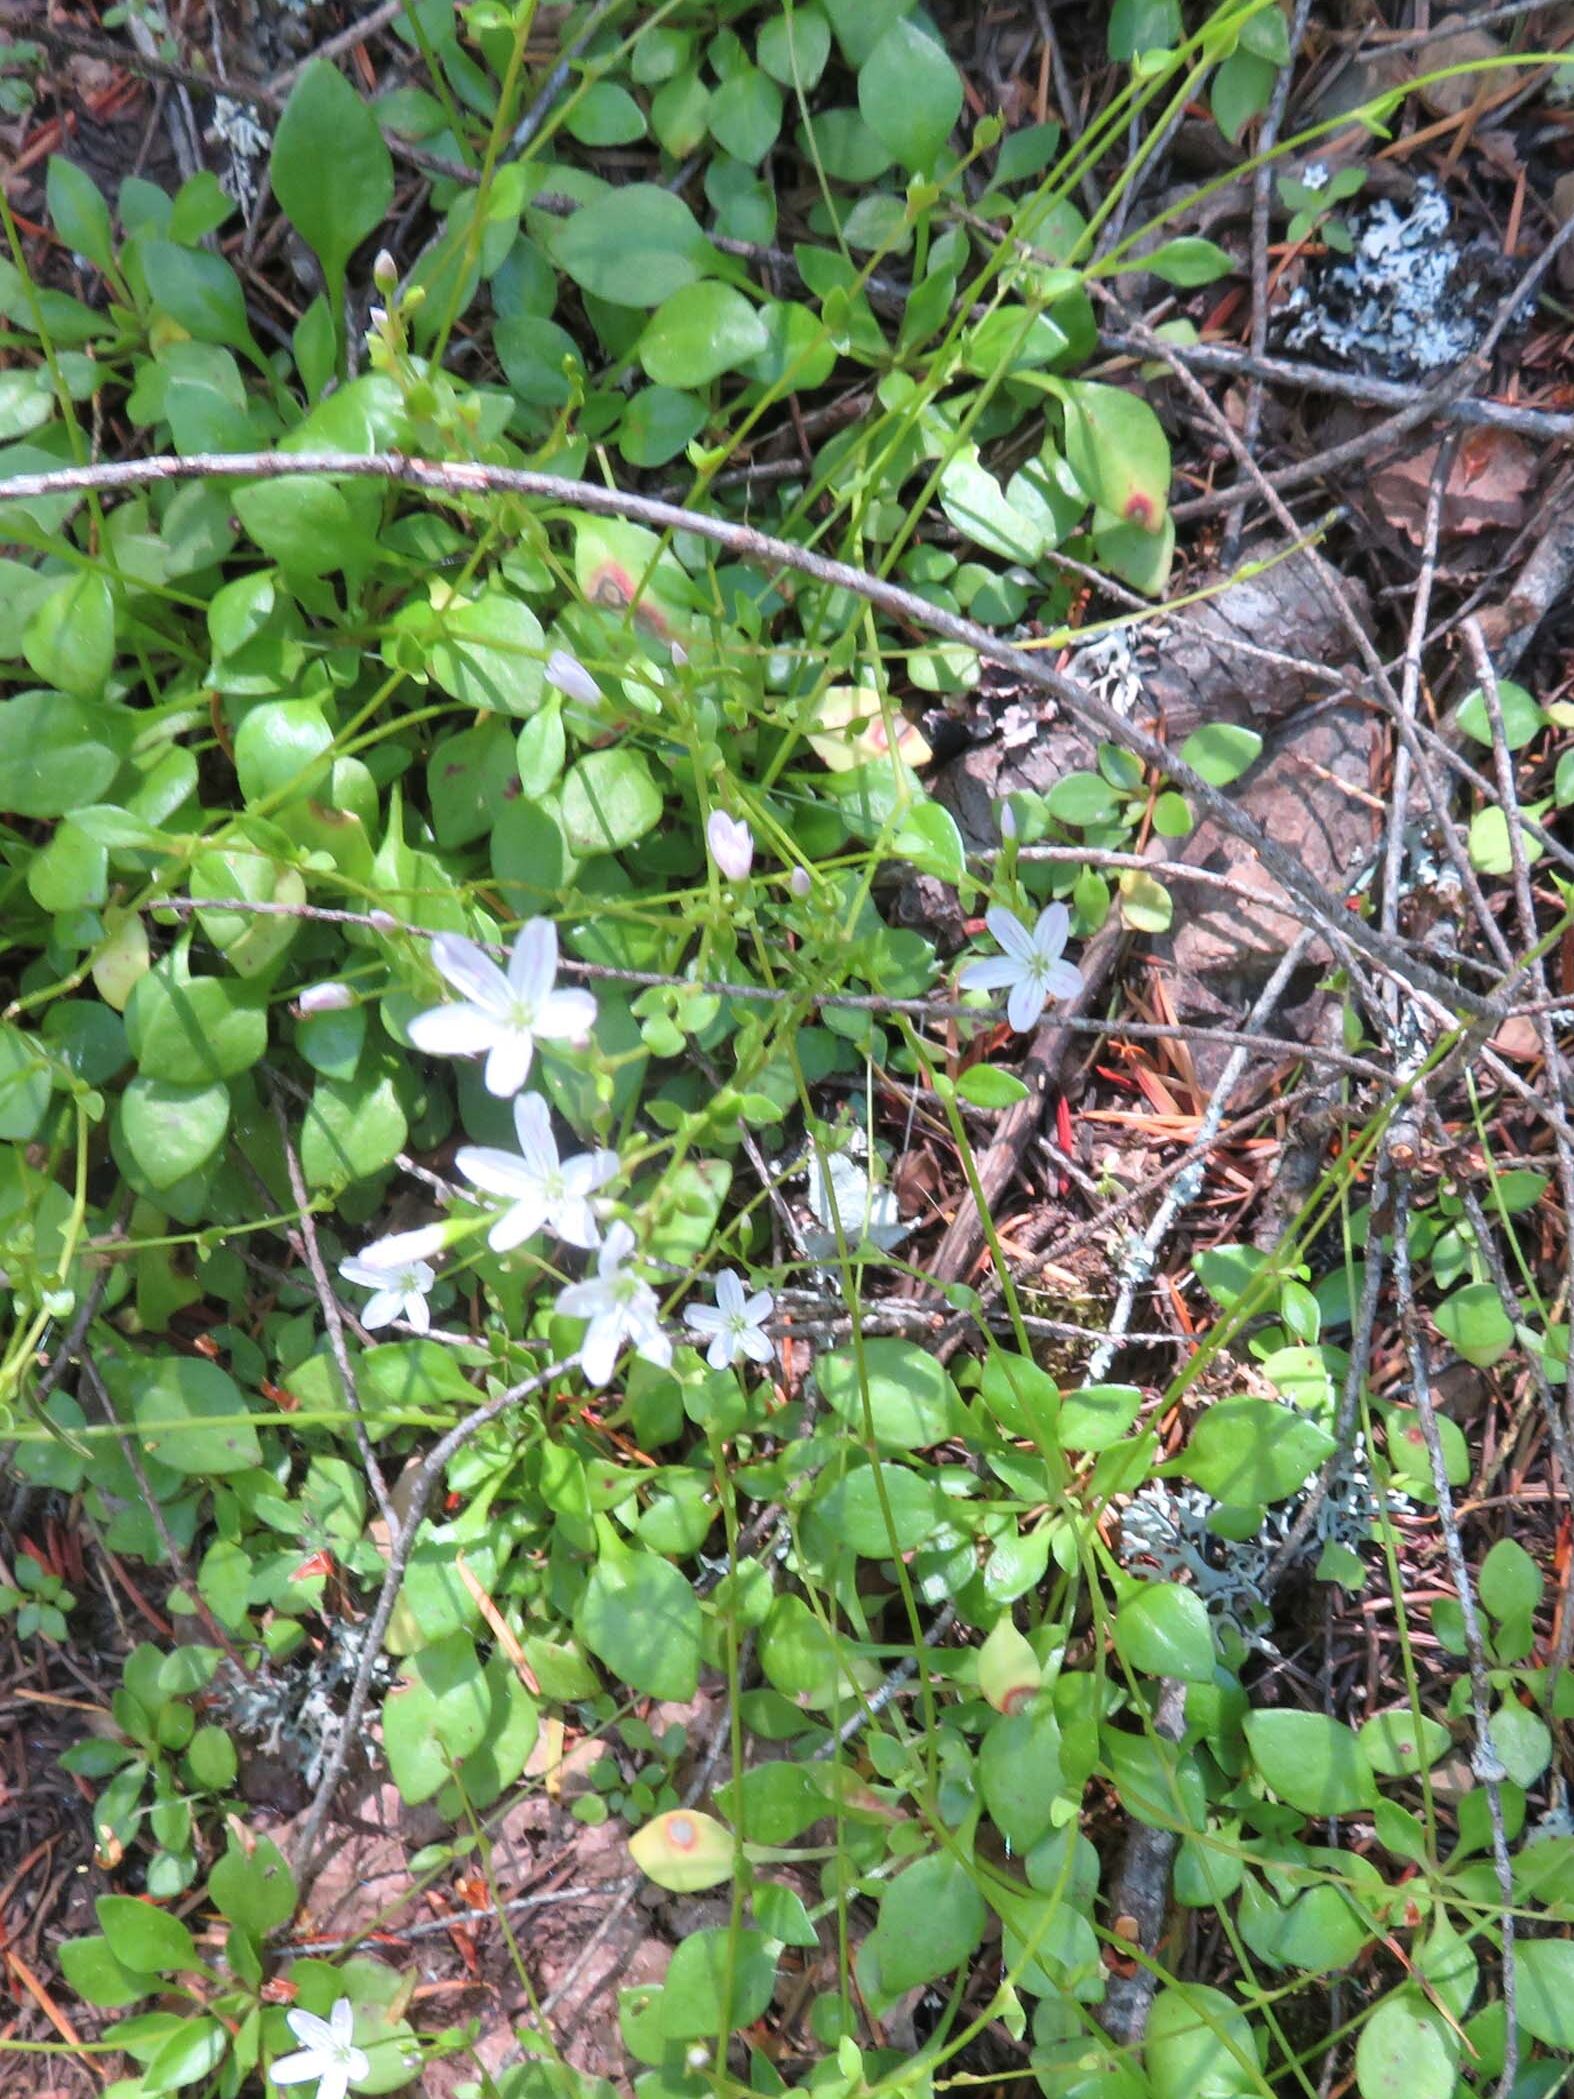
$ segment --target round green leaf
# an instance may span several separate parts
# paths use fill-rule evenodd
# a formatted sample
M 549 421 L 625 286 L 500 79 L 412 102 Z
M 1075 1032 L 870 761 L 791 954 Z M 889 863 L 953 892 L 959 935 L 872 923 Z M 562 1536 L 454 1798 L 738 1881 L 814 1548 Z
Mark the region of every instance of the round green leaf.
M 267 1018 L 255 994 L 235 980 L 209 977 L 180 980 L 167 962 L 140 977 L 124 1010 L 128 1043 L 143 1075 L 179 1085 L 203 1085 L 238 1075 L 256 1063 L 267 1046 Z
M 1016 1075 L 986 1063 L 970 1067 L 956 1082 L 956 1090 L 959 1096 L 971 1105 L 987 1110 L 1005 1109 L 1028 1097 L 1029 1089 Z
M 619 428 L 617 443 L 622 455 L 634 466 L 647 468 L 663 465 L 680 453 L 703 426 L 707 413 L 706 405 L 696 396 L 668 386 L 649 386 L 638 392 L 630 403 Z
M 1133 265 L 1150 271 L 1166 282 L 1185 289 L 1207 284 L 1232 271 L 1236 266 L 1227 252 L 1210 240 L 1197 236 L 1187 236 L 1168 241 Z
M 151 1188 L 162 1189 L 199 1170 L 219 1148 L 229 1124 L 230 1090 L 222 1081 L 204 1086 L 180 1085 L 139 1076 L 130 1082 L 121 1101 L 122 1130 L 127 1149 Z
M 628 307 L 653 308 L 702 275 L 712 259 L 709 244 L 688 206 L 674 193 L 652 184 L 629 184 L 615 189 L 585 205 L 553 229 L 550 238 L 554 258 L 579 287 L 600 299 Z
M 737 161 L 756 167 L 775 143 L 781 126 L 783 106 L 782 93 L 770 76 L 746 64 L 733 73 L 711 96 L 706 119 L 712 136 Z
M 149 1903 L 133 1897 L 108 1895 L 98 1898 L 94 1906 L 98 1923 L 116 1958 L 127 1968 L 143 1974 L 192 1972 L 203 1967 L 191 1934 L 181 1920 Z
M 149 2096 L 177 2089 L 206 2077 L 224 2059 L 231 2037 L 223 2024 L 211 2017 L 186 2018 L 160 2045 L 146 2063 L 140 2079 L 141 2090 Z
M 646 374 L 657 383 L 677 389 L 699 386 L 764 354 L 771 340 L 756 307 L 734 287 L 711 280 L 688 284 L 667 298 L 648 322 L 636 350 Z
M 765 2013 L 775 1988 L 776 1956 L 762 1931 L 717 1927 L 690 1933 L 675 1949 L 661 1991 L 660 2028 L 669 2040 L 712 2039 L 753 2023 Z
M 430 659 L 430 674 L 444 690 L 467 706 L 523 717 L 532 714 L 540 703 L 544 679 L 545 650 L 541 625 L 529 607 L 500 587 L 490 587 L 472 601 L 455 598 L 442 608 Z
M 1455 1291 L 1436 1308 L 1435 1317 L 1439 1330 L 1467 1362 L 1486 1368 L 1500 1361 L 1514 1345 L 1514 1326 L 1503 1306 L 1496 1289 L 1491 1283 L 1475 1283 Z
M 92 700 L 101 694 L 114 660 L 114 607 L 108 582 L 94 571 L 84 571 L 68 579 L 37 606 L 23 633 L 23 652 L 30 667 L 42 680 L 80 699 Z M 92 798 L 80 795 L 79 804 Z
M 1574 1942 L 1566 1938 L 1548 1938 L 1529 1941 L 1519 1940 L 1514 1951 L 1518 2021 L 1525 2032 L 1544 2044 L 1565 2054 L 1574 2052 Z
M 59 817 L 96 801 L 116 776 L 134 719 L 130 712 L 98 706 L 56 692 L 28 691 L 0 702 L 0 809 L 14 816 L 38 819 Z
M 575 1616 L 575 1633 L 622 1683 L 645 1696 L 685 1701 L 695 1694 L 701 1657 L 701 1612 L 688 1576 L 678 1567 L 649 1553 L 606 1549 L 590 1577 Z
M 1546 724 L 1546 716 L 1532 695 L 1522 685 L 1503 679 L 1497 687 L 1505 744 L 1511 750 L 1518 750 L 1533 740 Z M 1460 705 L 1457 716 L 1458 726 L 1478 742 L 1490 746 L 1494 740 L 1490 716 L 1481 689 L 1471 691 Z
M 785 88 L 811 89 L 818 83 L 830 53 L 830 27 L 823 12 L 815 5 L 793 6 L 791 10 L 769 18 L 760 28 L 756 49 L 758 64 Z
M 1255 731 L 1224 722 L 1210 722 L 1192 732 L 1181 745 L 1180 757 L 1210 784 L 1217 787 L 1228 785 L 1248 769 L 1262 750 L 1262 737 Z
M 1252 1758 L 1263 1780 L 1280 1799 L 1308 1814 L 1334 1816 L 1373 1806 L 1377 1798 L 1375 1782 L 1364 1750 L 1349 1728 L 1326 1715 L 1288 1710 L 1259 1710 L 1246 1716 L 1244 1727 Z
M 1157 1991 L 1148 2018 L 1144 2058 L 1153 2099 L 1221 2099 L 1262 2090 L 1250 2025 L 1238 2005 L 1222 1992 L 1199 1983 L 1169 1985 Z
M 981 1941 L 987 1919 L 986 1905 L 966 1867 L 946 1855 L 937 1854 L 919 1860 L 899 1874 L 881 1896 L 876 1926 L 868 1941 L 875 1960 L 881 1992 L 891 1997 L 953 1972 L 971 1959 Z
M 133 1399 L 133 1413 L 144 1451 L 178 1473 L 196 1476 L 225 1475 L 250 1469 L 262 1463 L 261 1446 L 239 1385 L 218 1365 L 199 1357 L 168 1355 L 152 1359 L 139 1372 Z
M 1277 1501 L 1295 1492 L 1334 1449 L 1334 1438 L 1314 1421 L 1292 1408 L 1267 1400 L 1243 1398 L 1214 1402 L 1203 1415 L 1178 1462 L 1180 1470 L 1220 1502 L 1242 1505 Z
M 940 1442 L 953 1432 L 958 1411 L 957 1392 L 947 1372 L 931 1353 L 913 1342 L 894 1338 L 876 1338 L 863 1343 L 862 1358 L 868 1381 L 869 1420 L 876 1442 L 897 1448 L 918 1449 Z M 864 1397 L 857 1352 L 839 1347 L 822 1355 L 815 1370 L 820 1389 L 830 1408 L 859 1435 L 865 1431 Z
M 1432 1766 L 1447 1751 L 1452 1737 L 1446 1727 L 1424 1715 L 1413 1715 L 1408 1708 L 1398 1707 L 1372 1715 L 1358 1730 L 1357 1741 L 1373 1770 L 1380 1775 L 1395 1777 L 1413 1775 Z
M 1455 2089 L 1457 2046 L 1450 2047 L 1444 2026 L 1417 1990 L 1401 1990 L 1377 2006 L 1363 2026 L 1356 2050 L 1356 2083 L 1362 2099 L 1448 2099 Z
M 362 1179 L 388 1164 L 403 1148 L 408 1134 L 408 1123 L 390 1072 L 373 1067 L 346 1080 L 319 1076 L 301 1124 L 299 1149 L 303 1172 L 311 1187 L 337 1187 Z
M 592 147 L 610 147 L 631 144 L 645 135 L 645 119 L 639 105 L 628 91 L 611 81 L 596 81 L 577 96 L 564 117 L 565 128 L 580 144 Z
M 1101 1451 L 1120 1441 L 1127 1433 L 1142 1408 L 1142 1390 L 1130 1385 L 1099 1385 L 1073 1389 L 1063 1394 L 1056 1426 L 1056 1438 L 1063 1449 L 1074 1452 Z
M 1174 1583 L 1148 1583 L 1127 1596 L 1117 1610 L 1114 1628 L 1116 1650 L 1129 1667 L 1142 1673 L 1200 1683 L 1212 1683 L 1215 1663 L 1212 1633 L 1206 1608 L 1194 1591 Z
M 1544 1589 L 1544 1579 L 1534 1560 L 1517 1541 L 1504 1537 L 1493 1546 L 1481 1564 L 1478 1576 L 1478 1593 L 1485 1608 L 1499 1621 L 1536 1610 Z
M 645 756 L 635 749 L 619 746 L 588 752 L 569 769 L 561 790 L 561 818 L 563 831 L 571 851 L 582 856 L 620 851 L 650 831 L 660 820 L 663 801 Z
M 0 1140 L 25 1143 L 35 1136 L 47 1112 L 52 1086 L 50 1061 L 38 1039 L 7 1023 L 0 1022 Z
M 895 22 L 874 46 L 858 72 L 858 107 L 869 129 L 895 158 L 912 171 L 928 172 L 945 145 L 960 114 L 963 101 L 962 80 L 941 44 L 909 19 Z
M 978 1786 L 992 1822 L 1017 1852 L 1028 1852 L 1051 1829 L 1054 1804 L 1066 1787 L 1061 1765 L 1061 1731 L 1048 1700 L 1040 1697 L 1020 1712 L 998 1717 L 984 1737 L 978 1760 Z

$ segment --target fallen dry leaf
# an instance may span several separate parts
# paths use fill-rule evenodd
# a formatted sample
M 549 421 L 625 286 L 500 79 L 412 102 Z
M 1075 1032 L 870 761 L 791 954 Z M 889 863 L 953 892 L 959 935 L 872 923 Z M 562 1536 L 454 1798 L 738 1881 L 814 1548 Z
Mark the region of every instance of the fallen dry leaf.
M 1443 537 L 1472 535 L 1486 530 L 1514 530 L 1523 525 L 1540 461 L 1532 444 L 1509 431 L 1489 427 L 1470 430 L 1459 446 L 1443 497 L 1440 529 Z M 1429 493 L 1439 448 L 1434 444 L 1381 466 L 1370 478 L 1370 494 L 1390 524 L 1419 546 L 1423 538 Z

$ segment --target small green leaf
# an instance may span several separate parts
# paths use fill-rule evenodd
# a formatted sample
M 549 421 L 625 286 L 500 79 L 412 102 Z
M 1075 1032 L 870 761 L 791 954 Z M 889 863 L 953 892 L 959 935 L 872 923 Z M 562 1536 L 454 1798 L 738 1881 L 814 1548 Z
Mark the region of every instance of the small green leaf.
M 954 1431 L 958 1408 L 957 1392 L 945 1368 L 931 1353 L 914 1342 L 891 1338 L 866 1340 L 861 1352 L 868 1383 L 869 1418 L 875 1440 L 892 1448 L 917 1449 L 942 1441 Z M 858 1353 L 848 1347 L 823 1353 L 816 1367 L 817 1382 L 828 1405 L 856 1434 L 864 1434 L 865 1412 Z
M 822 10 L 808 3 L 767 19 L 759 31 L 756 52 L 759 65 L 785 88 L 811 89 L 818 84 L 830 52 L 830 27 Z
M 251 1837 L 248 1848 L 240 1846 L 232 1836 L 223 1857 L 216 1861 L 208 1877 L 208 1892 L 221 1914 L 260 1939 L 293 1916 L 297 1898 L 293 1874 L 281 1851 L 265 1836 Z
M 881 1897 L 876 1925 L 868 1943 L 874 1957 L 881 1991 L 890 1997 L 951 1974 L 970 1961 L 982 1939 L 987 1917 L 986 1905 L 966 1867 L 950 1857 L 938 1854 L 918 1860 L 898 1875 Z
M 1544 1578 L 1534 1559 L 1513 1539 L 1503 1538 L 1492 1547 L 1481 1564 L 1478 1575 L 1478 1593 L 1484 1606 L 1494 1618 L 1502 1621 L 1536 1610 L 1544 1590 Z
M 662 818 L 663 798 L 646 758 L 637 749 L 624 745 L 586 753 L 564 775 L 559 816 L 570 851 L 582 856 L 618 852 L 652 830 Z
M 1376 1774 L 1393 1777 L 1409 1776 L 1431 1767 L 1447 1750 L 1452 1739 L 1447 1728 L 1426 1716 L 1413 1714 L 1408 1708 L 1400 1707 L 1372 1715 L 1358 1730 L 1357 1741 Z
M 1113 1630 L 1116 1650 L 1129 1667 L 1145 1674 L 1211 1684 L 1215 1666 L 1213 1639 L 1207 1611 L 1197 1593 L 1176 1583 L 1147 1583 L 1126 1596 L 1117 1611 Z
M 329 283 L 331 305 L 336 311 L 350 253 L 386 218 L 393 191 L 392 161 L 373 112 L 338 71 L 325 60 L 311 60 L 299 75 L 277 124 L 269 169 L 274 198 L 297 232 L 318 257 Z
M 111 1895 L 98 1898 L 95 1905 L 96 1918 L 114 1955 L 127 1969 L 144 1974 L 173 1974 L 200 1970 L 203 1966 L 190 1931 L 177 1917 L 137 1898 Z
M 1546 725 L 1547 717 L 1532 695 L 1522 685 L 1503 679 L 1497 685 L 1504 741 L 1509 750 L 1518 750 L 1531 742 Z M 1490 746 L 1494 740 L 1489 712 L 1482 691 L 1476 687 L 1461 704 L 1457 716 L 1458 726 L 1480 744 Z
M 1457 2043 L 1453 2043 L 1444 2024 L 1417 1989 L 1402 1989 L 1377 2006 L 1363 2025 L 1355 2053 L 1356 2084 L 1362 2099 L 1449 2099 L 1456 2087 Z
M 646 1552 L 604 1548 L 575 1614 L 575 1633 L 620 1682 L 649 1697 L 684 1701 L 695 1694 L 701 1657 L 701 1611 L 688 1577 L 679 1567 Z
M 767 2011 L 776 1983 L 776 1956 L 771 1944 L 759 1930 L 716 1927 L 689 1933 L 675 1949 L 663 1983 L 660 2016 L 662 2033 L 670 2040 L 710 2040 L 752 2024 Z
M 1140 1388 L 1128 1385 L 1097 1385 L 1071 1389 L 1063 1393 L 1056 1428 L 1056 1438 L 1063 1449 L 1074 1452 L 1103 1451 L 1121 1440 L 1135 1421 L 1143 1403 Z
M 196 1356 L 166 1355 L 152 1358 L 138 1371 L 132 1408 L 143 1450 L 178 1473 L 196 1476 L 219 1476 L 248 1470 L 262 1463 L 262 1449 L 241 1389 L 221 1366 Z
M 1221 1503 L 1245 1505 L 1277 1501 L 1295 1492 L 1334 1449 L 1334 1438 L 1314 1421 L 1287 1406 L 1253 1397 L 1213 1402 L 1204 1413 L 1177 1463 L 1178 1469 Z
M 1207 238 L 1188 236 L 1168 241 L 1149 254 L 1134 259 L 1131 267 L 1150 271 L 1166 282 L 1182 288 L 1191 288 L 1211 283 L 1235 269 L 1236 265 L 1227 252 Z
M 1434 1316 L 1439 1330 L 1465 1360 L 1485 1369 L 1500 1361 L 1514 1346 L 1516 1332 L 1493 1284 L 1477 1282 L 1457 1290 L 1438 1306 Z
M 727 371 L 739 369 L 768 350 L 770 337 L 756 307 L 737 289 L 712 279 L 686 285 L 664 301 L 640 335 L 637 354 L 649 378 L 673 389 L 705 385 Z
M 1186 738 L 1180 749 L 1180 757 L 1214 787 L 1229 785 L 1254 763 L 1262 750 L 1262 737 L 1254 731 L 1225 722 L 1214 722 L 1203 725 Z
M 988 1064 L 979 1064 L 969 1068 L 956 1082 L 956 1090 L 959 1096 L 973 1106 L 987 1110 L 1003 1110 L 1028 1097 L 1030 1089 L 1013 1074 Z
M 618 305 L 652 309 L 706 273 L 714 255 L 695 217 L 680 197 L 657 185 L 636 183 L 621 186 L 583 206 L 553 228 L 550 237 L 553 258 L 583 291 Z
M 998 1716 L 985 1735 L 978 1758 L 978 1788 L 991 1820 L 1016 1851 L 1027 1852 L 1050 1830 L 1056 1801 L 1066 1787 L 1061 1764 L 1061 1732 L 1048 1699 L 1037 1699 L 1018 1712 Z
M 310 1187 L 341 1187 L 379 1171 L 404 1148 L 409 1127 L 391 1071 L 374 1064 L 347 1079 L 319 1076 L 301 1123 L 299 1148 L 302 1167 Z
M 230 1118 L 230 1096 L 227 1084 L 179 1085 L 138 1076 L 129 1083 L 120 1105 L 122 1129 L 127 1149 L 151 1188 L 160 1190 L 201 1169 L 222 1143 Z
M 222 2062 L 231 2042 L 225 2026 L 212 2017 L 187 2018 L 165 2039 L 148 2060 L 139 2079 L 143 2093 L 154 2095 L 184 2087 L 208 2075 Z
M 884 32 L 858 70 L 858 102 L 865 123 L 887 151 L 911 171 L 928 172 L 945 146 L 963 106 L 962 80 L 941 44 L 909 19 L 900 19 Z
M 1574 2053 L 1574 1940 L 1552 1937 L 1528 1941 L 1517 1939 L 1514 1953 L 1518 2020 L 1526 2034 L 1563 2054 Z
M 641 1871 L 658 1886 L 676 1893 L 693 1893 L 731 1879 L 738 1846 L 732 1834 L 714 1817 L 695 1810 L 681 1808 L 668 1811 L 647 1823 L 629 1839 L 629 1849 Z
M 1090 381 L 1066 381 L 1065 435 L 1067 460 L 1081 485 L 1098 505 L 1122 524 L 1135 527 L 1144 535 L 1156 535 L 1167 521 L 1170 456 L 1168 441 L 1155 412 L 1141 396 L 1118 387 Z
M 1371 1766 L 1355 1735 L 1344 1724 L 1321 1714 L 1288 1710 L 1258 1710 L 1247 1715 L 1243 1726 L 1254 1763 L 1263 1780 L 1281 1800 L 1309 1815 L 1332 1816 L 1374 1807 L 1377 1797 Z

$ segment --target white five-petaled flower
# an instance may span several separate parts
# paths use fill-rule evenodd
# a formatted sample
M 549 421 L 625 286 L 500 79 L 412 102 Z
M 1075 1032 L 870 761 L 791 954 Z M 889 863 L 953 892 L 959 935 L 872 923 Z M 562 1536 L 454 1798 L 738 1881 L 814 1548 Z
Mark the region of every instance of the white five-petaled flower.
M 743 1279 L 730 1268 L 716 1275 L 715 1306 L 695 1305 L 685 1308 L 684 1321 L 698 1336 L 710 1338 L 706 1354 L 710 1367 L 720 1370 L 731 1366 L 740 1352 L 761 1365 L 773 1361 L 774 1346 L 763 1328 L 774 1307 L 774 1296 L 764 1289 L 745 1295 Z
M 582 1041 L 596 1019 L 596 999 L 583 989 L 555 989 L 558 955 L 557 933 L 552 921 L 536 917 L 521 926 L 504 973 L 476 943 L 457 935 L 441 934 L 432 942 L 432 958 L 441 975 L 463 995 L 460 1001 L 439 1006 L 414 1017 L 408 1028 L 411 1043 L 430 1054 L 460 1056 L 487 1050 L 484 1083 L 491 1094 L 505 1099 L 518 1093 L 527 1079 L 537 1039 Z
M 361 1312 L 361 1324 L 368 1329 L 381 1328 L 400 1316 L 424 1335 L 430 1328 L 430 1311 L 426 1298 L 436 1279 L 427 1257 L 442 1250 L 446 1237 L 440 1226 L 428 1226 L 375 1241 L 340 1264 L 339 1274 L 353 1284 L 368 1288 L 374 1293 Z
M 986 911 L 986 926 L 1005 952 L 999 956 L 973 961 L 962 970 L 958 983 L 967 990 L 1008 988 L 1007 1013 L 1011 1027 L 1021 1034 L 1033 1026 L 1051 1000 L 1069 1000 L 1082 991 L 1083 979 L 1077 967 L 1061 959 L 1069 930 L 1069 913 L 1064 905 L 1052 902 L 1040 915 L 1031 933 L 1009 909 L 995 904 Z
M 275 2085 L 291 2085 L 317 2081 L 316 2099 L 345 2099 L 351 2081 L 368 2077 L 371 2065 L 365 2052 L 353 2044 L 354 2010 L 349 1998 L 340 1998 L 333 2003 L 328 2021 L 300 2008 L 288 2010 L 285 2017 L 293 2036 L 304 2045 L 273 2064 L 269 2074 Z
M 546 1227 L 560 1239 L 588 1251 L 599 1243 L 600 1233 L 589 1197 L 619 1171 L 618 1153 L 604 1148 L 561 1160 L 546 1101 L 533 1093 L 515 1098 L 514 1115 L 520 1150 L 518 1155 L 489 1147 L 462 1147 L 455 1156 L 458 1169 L 476 1188 L 508 1199 L 509 1206 L 492 1225 L 487 1241 L 494 1251 L 507 1252 Z
M 747 879 L 752 867 L 754 852 L 754 837 L 747 822 L 733 819 L 721 810 L 714 810 L 706 822 L 706 839 L 711 856 L 721 874 L 730 881 L 741 883 Z
M 577 1357 L 586 1380 L 594 1387 L 606 1385 L 624 1345 L 631 1344 L 637 1354 L 663 1368 L 670 1366 L 673 1350 L 671 1338 L 661 1329 L 657 1297 L 649 1285 L 625 1265 L 636 1241 L 632 1229 L 620 1219 L 611 1226 L 599 1251 L 596 1275 L 564 1288 L 555 1302 L 559 1313 L 589 1322 Z

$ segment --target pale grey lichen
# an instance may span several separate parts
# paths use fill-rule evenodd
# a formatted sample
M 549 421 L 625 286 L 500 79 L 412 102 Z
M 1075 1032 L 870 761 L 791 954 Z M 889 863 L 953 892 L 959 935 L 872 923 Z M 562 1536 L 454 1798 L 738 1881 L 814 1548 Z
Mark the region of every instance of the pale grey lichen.
M 1209 1523 L 1220 1504 L 1194 1484 L 1153 1481 L 1136 1494 L 1122 1515 L 1119 1557 L 1127 1571 L 1149 1580 L 1179 1582 L 1194 1589 L 1215 1621 L 1232 1626 L 1246 1645 L 1272 1655 L 1269 1571 L 1288 1540 L 1306 1499 L 1306 1490 L 1281 1506 L 1267 1508 L 1258 1532 L 1241 1542 L 1221 1537 Z M 1360 1441 L 1337 1464 L 1291 1564 L 1316 1563 L 1326 1545 L 1336 1544 L 1358 1552 L 1372 1543 L 1383 1516 L 1410 1506 L 1406 1497 L 1390 1492 L 1384 1497 L 1374 1485 Z
M 1453 212 L 1437 182 L 1423 178 L 1407 211 L 1386 198 L 1373 201 L 1352 227 L 1354 246 L 1349 256 L 1328 262 L 1290 296 L 1286 311 L 1295 317 L 1283 340 L 1290 349 L 1320 348 L 1358 367 L 1399 379 L 1416 378 L 1453 366 L 1474 351 L 1487 329 L 1496 300 L 1475 255 L 1449 233 Z
M 235 201 L 249 225 L 261 193 L 261 169 L 270 149 L 271 139 L 254 106 L 222 95 L 215 97 L 211 129 L 214 136 L 228 149 L 228 162 L 219 177 L 220 185 Z
M 280 1662 L 267 1662 L 245 1677 L 226 1661 L 217 1672 L 207 1697 L 236 1731 L 250 1738 L 263 1753 L 299 1763 L 306 1786 L 316 1787 L 343 1731 L 345 1713 L 361 1660 L 366 1627 L 335 1620 L 329 1624 L 321 1647 Z M 393 1664 L 381 1654 L 374 1661 L 370 1682 L 375 1693 L 385 1690 L 393 1681 Z
M 1153 664 L 1155 650 L 1170 635 L 1169 623 L 1160 618 L 1118 623 L 1075 648 L 1068 668 L 1078 682 L 1116 712 L 1129 716 L 1142 697 L 1144 668 Z

